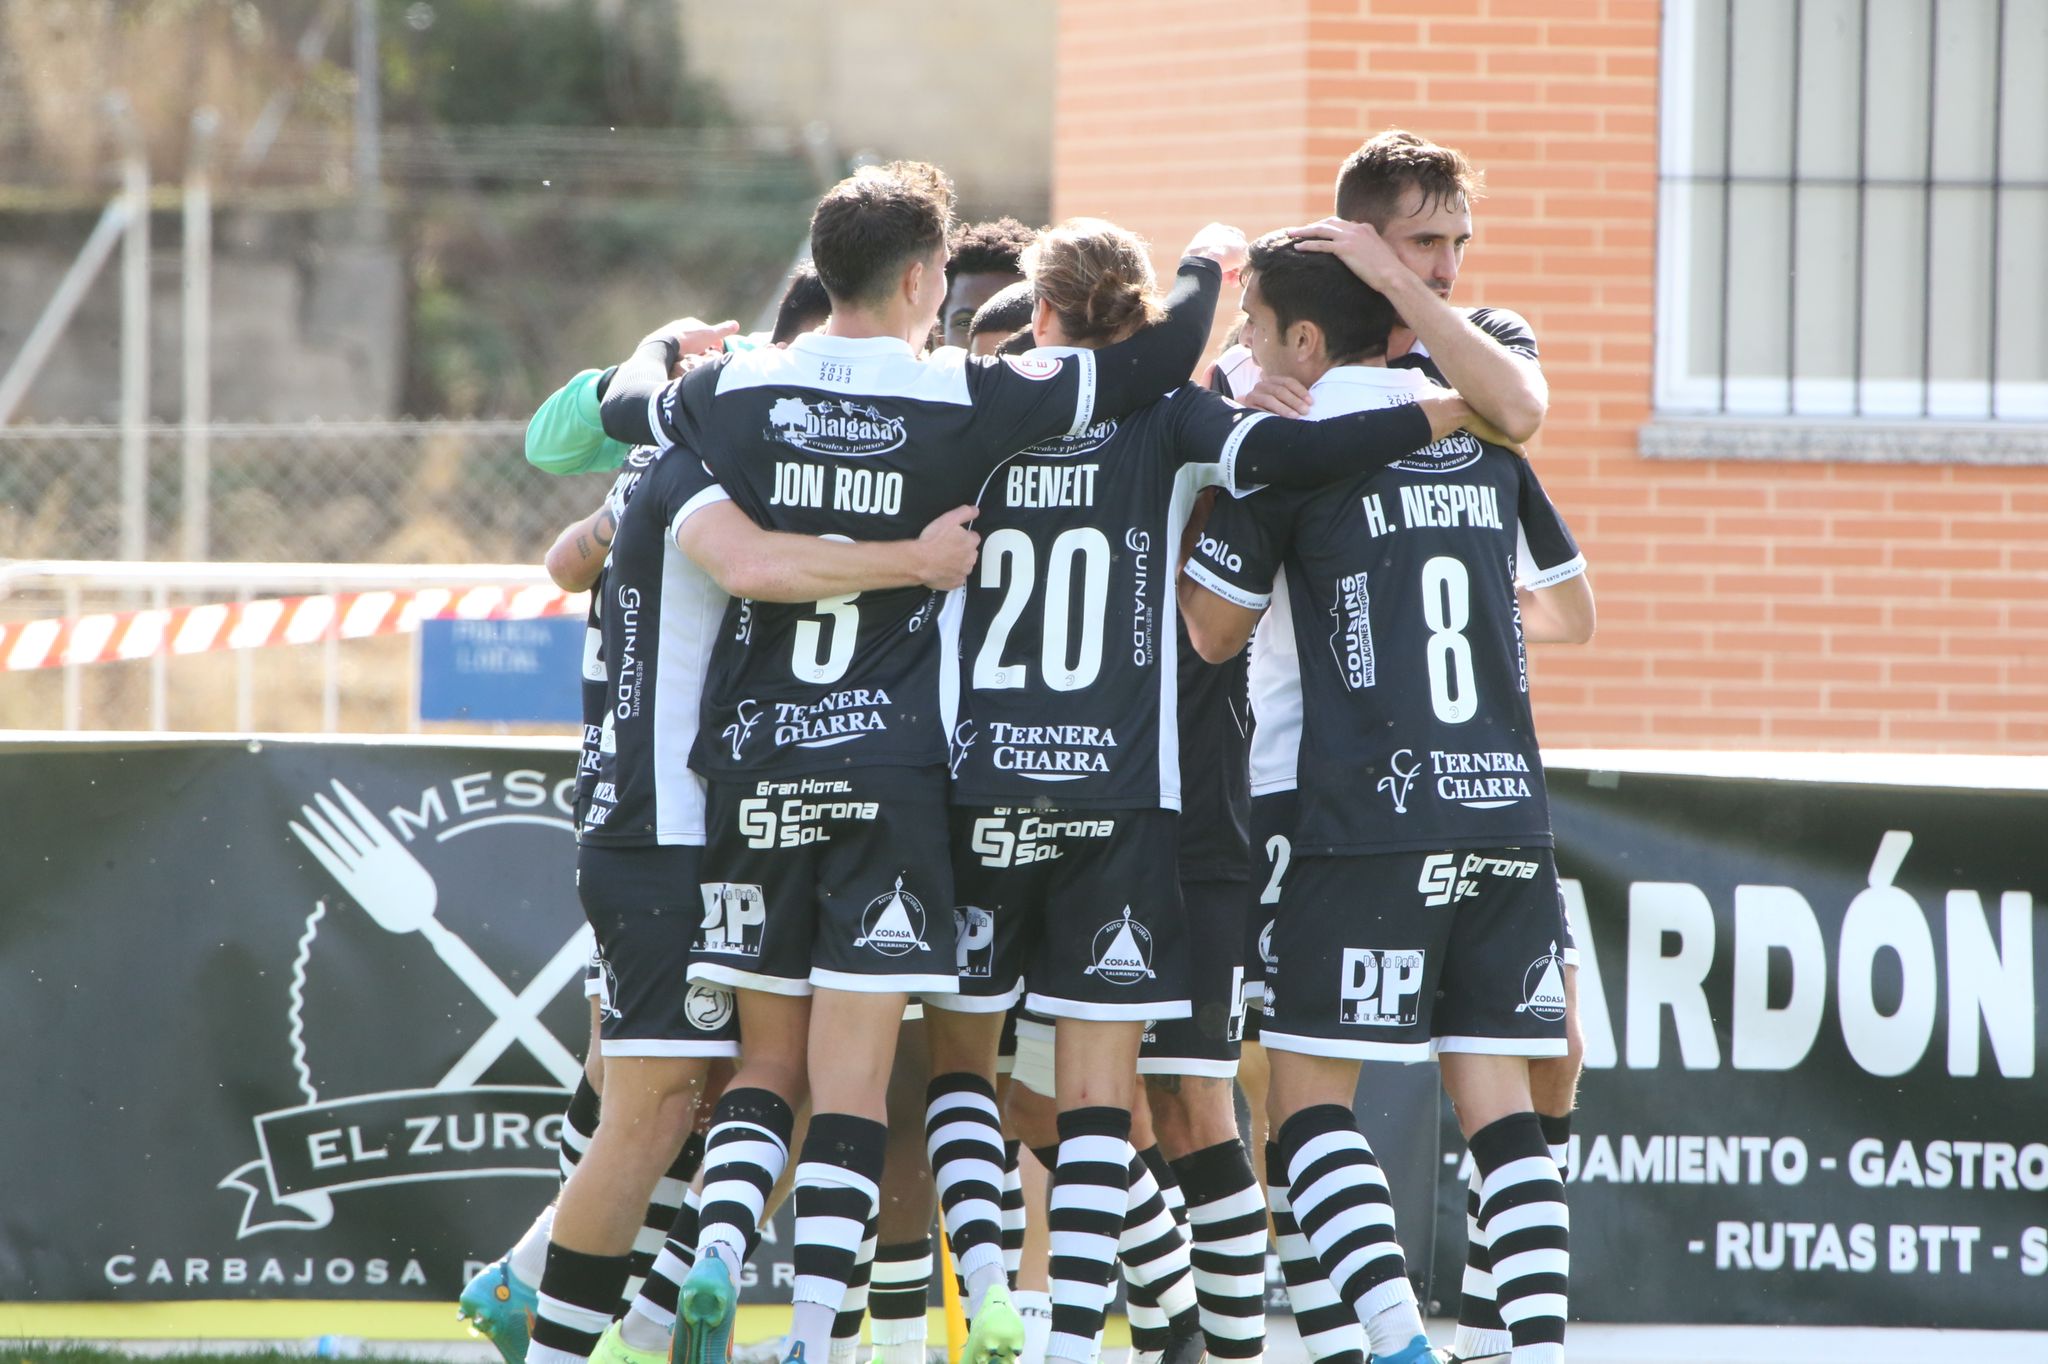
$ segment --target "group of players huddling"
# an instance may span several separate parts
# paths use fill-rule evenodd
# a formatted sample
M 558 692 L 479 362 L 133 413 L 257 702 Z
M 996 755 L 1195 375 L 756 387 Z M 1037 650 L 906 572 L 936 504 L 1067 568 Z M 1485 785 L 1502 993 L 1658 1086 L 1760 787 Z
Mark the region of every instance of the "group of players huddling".
M 1470 1149 L 1469 1250 L 1455 1360 L 1562 1361 L 1568 1261 L 1563 1161 L 1576 1082 L 1572 968 L 1527 685 L 1527 642 L 1584 642 L 1594 625 L 1584 561 L 1522 451 L 1548 401 L 1531 332 L 1515 314 L 1448 304 L 1470 230 L 1475 177 L 1458 152 L 1393 131 L 1369 139 L 1339 170 L 1334 218 L 1256 240 L 1215 225 L 1196 235 L 1163 297 L 1141 240 L 1097 218 L 1032 233 L 1011 221 L 955 227 L 945 177 L 911 162 L 863 169 L 825 193 L 811 221 L 811 260 L 770 339 L 685 320 L 653 332 L 623 365 L 579 375 L 535 415 L 528 457 L 555 472 L 620 467 L 606 504 L 562 533 L 547 561 L 559 584 L 591 592 L 576 884 L 595 935 L 591 1071 L 570 1109 L 561 1195 L 514 1250 L 471 1281 L 461 1309 L 513 1363 L 724 1364 L 745 1267 L 786 1176 L 796 1214 L 790 1362 L 851 1361 L 867 1314 L 879 1364 L 923 1364 L 936 1201 L 965 1298 L 968 1364 L 1093 1364 L 1121 1262 L 1138 1359 L 1259 1361 L 1270 1228 L 1308 1356 L 1337 1364 L 1431 1360 L 1384 1176 L 1352 1113 L 1361 1060 L 1437 1060 Z M 1223 288 L 1243 283 L 1241 337 L 1194 381 Z M 1256 1131 L 1248 1150 L 1234 1112 L 1242 1080 Z

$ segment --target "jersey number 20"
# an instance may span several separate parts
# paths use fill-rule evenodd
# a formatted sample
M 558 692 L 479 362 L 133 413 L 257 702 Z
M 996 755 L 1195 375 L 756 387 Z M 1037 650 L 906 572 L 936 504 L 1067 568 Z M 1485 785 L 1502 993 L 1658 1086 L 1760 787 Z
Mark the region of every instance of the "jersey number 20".
M 1041 640 L 1043 682 L 1054 691 L 1076 691 L 1090 686 L 1101 669 L 1111 558 L 1107 537 L 1096 527 L 1077 527 L 1062 532 L 1049 547 Z M 1001 663 L 1009 636 L 1029 604 L 1038 577 L 1034 545 L 1025 531 L 1004 527 L 989 534 L 981 548 L 979 586 L 987 590 L 1008 585 L 973 667 L 973 686 L 979 690 L 1020 689 L 1028 684 L 1029 665 Z M 1073 582 L 1077 564 L 1083 578 L 1078 657 L 1071 649 Z

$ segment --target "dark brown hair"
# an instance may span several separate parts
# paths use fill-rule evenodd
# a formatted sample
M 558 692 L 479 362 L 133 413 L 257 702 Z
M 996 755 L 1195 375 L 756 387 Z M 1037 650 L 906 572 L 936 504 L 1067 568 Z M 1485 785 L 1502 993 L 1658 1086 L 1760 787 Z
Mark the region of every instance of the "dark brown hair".
M 1282 333 L 1302 320 L 1315 324 L 1322 333 L 1325 353 L 1333 365 L 1383 356 L 1397 315 L 1391 303 L 1331 253 L 1300 251 L 1286 232 L 1275 232 L 1260 238 L 1250 246 L 1246 273 L 1256 280 L 1261 301 L 1272 311 Z
M 1419 190 L 1421 210 L 1443 205 L 1461 206 L 1478 197 L 1484 179 L 1461 152 L 1428 141 L 1405 130 L 1389 129 L 1367 140 L 1347 158 L 1338 172 L 1335 189 L 1335 215 L 1353 222 L 1368 222 L 1382 231 L 1398 210 L 1407 190 Z
M 1142 238 L 1099 218 L 1075 218 L 1043 231 L 1024 255 L 1023 266 L 1037 299 L 1050 305 L 1069 341 L 1077 344 L 1114 341 L 1163 316 L 1147 246 Z
M 820 279 L 833 300 L 850 303 L 874 302 L 886 295 L 908 262 L 941 250 L 951 229 L 952 185 L 936 167 L 920 162 L 897 162 L 863 168 L 835 185 L 820 199 L 811 221 L 812 258 Z
M 1008 216 L 999 219 L 960 225 L 950 239 L 946 274 L 949 284 L 960 275 L 982 273 L 1021 275 L 1020 257 L 1036 236 L 1035 230 Z

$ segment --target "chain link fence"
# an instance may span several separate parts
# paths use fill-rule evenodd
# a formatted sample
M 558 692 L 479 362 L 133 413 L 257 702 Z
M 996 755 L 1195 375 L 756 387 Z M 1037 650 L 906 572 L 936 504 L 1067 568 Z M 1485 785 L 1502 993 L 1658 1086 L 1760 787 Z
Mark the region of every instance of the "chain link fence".
M 560 528 L 595 508 L 609 482 L 602 476 L 555 478 L 532 469 L 523 458 L 523 421 L 341 422 L 285 425 L 219 425 L 207 429 L 206 466 L 197 489 L 185 488 L 182 427 L 149 427 L 144 557 L 155 559 L 423 563 L 536 563 Z M 120 428 L 112 426 L 0 427 L 0 555 L 10 558 L 111 559 L 121 555 Z M 205 540 L 188 556 L 183 534 L 187 494 L 204 497 Z
M 523 459 L 523 421 L 222 425 L 209 428 L 203 491 L 207 534 L 195 558 L 219 561 L 432 564 L 537 564 L 558 531 L 599 505 L 610 476 L 553 477 L 534 470 Z M 399 637 L 0 674 L 0 728 L 28 728 L 401 732 L 413 727 L 413 642 Z M 122 500 L 120 428 L 111 426 L 0 427 L 0 558 L 87 560 L 120 557 Z M 145 514 L 146 558 L 186 559 L 182 428 L 149 427 Z M 235 594 L 63 592 L 22 590 L 0 599 L 0 619 L 17 620 L 227 599 Z

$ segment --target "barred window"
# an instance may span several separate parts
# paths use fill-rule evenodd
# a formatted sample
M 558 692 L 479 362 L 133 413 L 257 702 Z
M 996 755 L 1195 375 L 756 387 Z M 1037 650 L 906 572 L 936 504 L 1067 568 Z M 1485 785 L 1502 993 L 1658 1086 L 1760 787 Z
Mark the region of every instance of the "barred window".
M 2048 4 L 2035 0 L 1667 0 L 1663 58 L 1656 399 L 1660 417 L 1824 418 L 1838 428 L 1872 418 L 1889 425 L 2048 419 L 2048 79 Z

